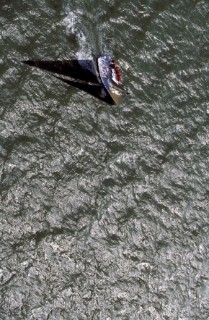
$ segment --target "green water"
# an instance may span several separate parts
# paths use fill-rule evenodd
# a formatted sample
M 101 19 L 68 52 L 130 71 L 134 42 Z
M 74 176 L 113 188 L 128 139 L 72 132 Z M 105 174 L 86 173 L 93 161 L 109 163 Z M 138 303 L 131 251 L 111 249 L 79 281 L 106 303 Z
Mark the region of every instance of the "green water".
M 148 1 L 97 1 L 93 0 L 69 1 L 8 1 L 0 0 L 0 72 L 1 76 L 0 109 L 0 278 L 1 289 L 0 319 L 5 320 L 55 320 L 59 319 L 146 320 L 207 320 L 209 316 L 209 268 L 208 264 L 209 226 L 208 200 L 209 192 L 209 107 L 208 98 L 209 76 L 209 1 L 199 1 Z M 48 74 L 23 65 L 20 60 L 33 58 L 52 59 L 88 58 L 96 52 L 106 52 L 113 56 L 120 66 L 124 84 L 132 94 L 118 107 L 109 106 L 92 97 L 67 86 Z

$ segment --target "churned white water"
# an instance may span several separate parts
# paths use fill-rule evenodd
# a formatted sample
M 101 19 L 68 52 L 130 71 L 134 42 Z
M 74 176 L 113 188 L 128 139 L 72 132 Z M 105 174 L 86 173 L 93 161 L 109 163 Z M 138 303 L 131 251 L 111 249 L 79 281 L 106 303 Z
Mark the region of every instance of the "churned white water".
M 64 26 L 65 24 L 66 30 L 66 34 L 69 36 L 75 36 L 76 40 L 78 43 L 79 48 L 76 53 L 77 60 L 78 59 L 88 59 L 92 54 L 91 50 L 91 46 L 88 41 L 85 32 L 84 27 L 82 27 L 82 24 L 81 17 L 84 13 L 80 10 L 77 10 L 73 11 L 68 7 L 67 11 L 66 9 L 66 14 L 67 14 L 63 21 Z

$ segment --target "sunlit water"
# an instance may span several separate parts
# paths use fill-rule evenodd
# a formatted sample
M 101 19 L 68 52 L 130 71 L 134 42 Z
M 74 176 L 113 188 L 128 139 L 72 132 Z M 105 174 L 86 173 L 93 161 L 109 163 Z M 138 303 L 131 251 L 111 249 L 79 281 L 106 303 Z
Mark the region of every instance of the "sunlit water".
M 97 1 L 93 0 L 69 1 L 0 1 L 0 70 L 1 74 L 0 109 L 0 224 L 1 231 L 0 246 L 0 273 L 1 289 L 0 320 L 30 319 L 55 320 L 59 319 L 146 320 L 154 319 L 205 320 L 209 319 L 209 209 L 208 205 L 209 189 L 209 99 L 209 1 L 187 0 Z M 105 52 L 113 56 L 120 66 L 124 84 L 131 93 L 119 107 L 109 106 L 90 96 L 67 86 L 48 74 L 21 64 L 21 60 L 32 58 L 53 59 L 88 58 L 99 52 Z

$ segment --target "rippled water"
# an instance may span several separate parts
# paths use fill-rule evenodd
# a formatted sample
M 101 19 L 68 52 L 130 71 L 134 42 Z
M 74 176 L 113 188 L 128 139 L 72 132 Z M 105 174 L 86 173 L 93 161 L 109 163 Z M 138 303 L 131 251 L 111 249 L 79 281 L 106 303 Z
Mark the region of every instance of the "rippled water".
M 10 1 L 0 0 L 0 7 L 0 71 L 1 75 L 0 108 L 0 275 L 1 289 L 0 320 L 29 319 L 55 320 L 60 319 L 145 320 L 152 319 L 205 320 L 209 318 L 209 228 L 208 198 L 209 194 L 209 100 L 209 2 L 205 0 L 168 0 L 98 1 L 92 0 L 70 1 Z M 106 52 L 115 57 L 121 69 L 124 83 L 132 94 L 118 107 L 109 106 L 85 94 L 67 86 L 45 73 L 22 65 L 21 60 L 32 58 L 61 58 L 88 57 L 97 52 Z

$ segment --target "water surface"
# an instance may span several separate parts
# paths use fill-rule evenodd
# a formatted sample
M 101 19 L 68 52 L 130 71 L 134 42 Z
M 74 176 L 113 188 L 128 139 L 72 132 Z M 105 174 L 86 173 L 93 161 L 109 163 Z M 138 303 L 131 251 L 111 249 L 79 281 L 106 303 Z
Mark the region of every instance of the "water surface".
M 2 1 L 0 5 L 1 46 L 0 61 L 1 84 L 0 101 L 0 220 L 1 235 L 0 244 L 0 271 L 1 291 L 0 318 L 4 320 L 29 319 L 55 320 L 59 319 L 146 320 L 190 320 L 208 320 L 209 308 L 209 269 L 208 265 L 209 225 L 208 207 L 209 185 L 209 150 L 208 146 L 209 112 L 208 94 L 209 80 L 209 1 L 162 1 L 158 0 L 106 1 L 85 0 L 75 1 L 20 1 Z M 131 94 L 119 107 L 109 106 L 92 97 L 67 86 L 48 74 L 21 64 L 21 60 L 32 58 L 52 59 L 89 57 L 96 52 L 106 52 L 113 56 L 120 66 L 124 82 Z

